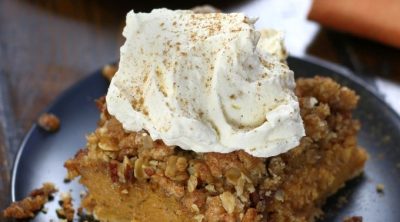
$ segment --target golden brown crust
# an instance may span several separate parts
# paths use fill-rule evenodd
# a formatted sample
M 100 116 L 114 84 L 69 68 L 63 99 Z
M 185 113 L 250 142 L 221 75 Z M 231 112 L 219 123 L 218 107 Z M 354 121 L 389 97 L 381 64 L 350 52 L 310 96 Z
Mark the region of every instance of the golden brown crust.
M 30 218 L 34 217 L 36 212 L 39 211 L 48 200 L 48 197 L 57 191 L 57 190 L 52 183 L 44 183 L 42 187 L 38 189 L 32 191 L 29 196 L 20 201 L 13 202 L 10 206 L 3 211 L 4 217 L 9 218 L 21 219 Z
M 327 197 L 343 186 L 344 182 L 360 172 L 367 158 L 365 151 L 357 147 L 356 135 L 360 126 L 359 122 L 352 119 L 351 111 L 356 107 L 358 96 L 348 88 L 342 87 L 331 79 L 322 77 L 297 80 L 296 92 L 299 98 L 302 118 L 305 125 L 306 135 L 299 146 L 286 153 L 271 158 L 256 158 L 242 151 L 238 151 L 226 154 L 216 153 L 198 153 L 183 150 L 177 147 L 168 147 L 161 141 L 153 141 L 145 131 L 137 132 L 125 132 L 118 121 L 108 114 L 104 104 L 100 104 L 101 118 L 97 130 L 88 136 L 87 149 L 78 153 L 75 158 L 66 162 L 71 177 L 81 175 L 81 182 L 89 187 L 94 211 L 104 209 L 103 205 L 98 202 L 99 196 L 94 194 L 98 188 L 93 188 L 92 174 L 87 173 L 89 169 L 94 170 L 110 180 L 113 185 L 106 189 L 123 190 L 129 204 L 138 194 L 129 192 L 132 188 L 146 190 L 151 187 L 153 192 L 163 195 L 159 201 L 172 201 L 171 205 L 185 213 L 180 217 L 175 214 L 175 221 L 181 221 L 188 216 L 190 221 L 311 221 L 321 213 L 320 207 Z M 128 215 L 138 215 L 137 211 L 132 210 Z M 178 207 L 173 199 L 179 202 Z

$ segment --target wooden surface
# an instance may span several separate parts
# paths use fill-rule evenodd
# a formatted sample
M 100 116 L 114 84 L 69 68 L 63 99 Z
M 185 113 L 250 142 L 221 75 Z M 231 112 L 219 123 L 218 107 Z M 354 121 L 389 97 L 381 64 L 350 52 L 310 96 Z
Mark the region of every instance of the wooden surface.
M 163 6 L 172 8 L 176 8 L 180 5 L 174 1 L 148 1 L 138 4 L 133 1 L 76 1 L 45 1 L 1 0 L 0 5 L 0 195 L 0 211 L 10 202 L 9 186 L 12 163 L 20 142 L 24 135 L 43 109 L 61 92 L 85 76 L 106 64 L 117 60 L 119 55 L 119 48 L 123 42 L 121 34 L 126 12 L 133 8 L 137 10 L 148 10 L 153 7 Z M 348 67 L 368 80 L 376 76 L 380 76 L 395 82 L 400 82 L 400 54 L 398 49 L 387 47 L 380 44 L 325 29 L 320 29 L 315 37 L 307 47 L 305 54 L 313 55 Z M 187 2 L 182 8 L 188 8 L 201 2 Z M 218 7 L 232 7 L 228 3 L 220 2 Z M 232 4 L 248 4 L 241 0 Z

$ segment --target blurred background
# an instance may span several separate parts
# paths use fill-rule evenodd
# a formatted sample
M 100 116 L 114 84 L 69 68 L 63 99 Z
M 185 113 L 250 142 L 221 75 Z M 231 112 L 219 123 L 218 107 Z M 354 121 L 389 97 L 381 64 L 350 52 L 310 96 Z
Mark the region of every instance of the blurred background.
M 0 195 L 0 209 L 3 209 L 9 197 L 8 185 L 11 162 L 22 138 L 42 110 L 64 90 L 95 70 L 118 60 L 120 47 L 124 41 L 121 35 L 126 13 L 132 9 L 136 11 L 149 11 L 153 8 L 163 7 L 185 9 L 204 4 L 210 4 L 226 12 L 243 12 L 251 17 L 258 17 L 257 28 L 271 27 L 281 30 L 287 35 L 285 41 L 290 55 L 298 57 L 317 57 L 346 67 L 362 78 L 400 114 L 400 54 L 399 47 L 400 19 L 400 2 L 396 0 L 383 0 L 376 4 L 371 0 L 344 0 L 332 1 L 316 0 L 313 7 L 313 0 L 217 0 L 213 1 L 195 0 L 177 1 L 148 0 L 144 1 L 124 0 L 115 1 L 97 0 L 70 1 L 64 0 L 53 1 L 43 0 L 0 0 L 0 156 L 1 164 L 0 193 L 8 195 Z

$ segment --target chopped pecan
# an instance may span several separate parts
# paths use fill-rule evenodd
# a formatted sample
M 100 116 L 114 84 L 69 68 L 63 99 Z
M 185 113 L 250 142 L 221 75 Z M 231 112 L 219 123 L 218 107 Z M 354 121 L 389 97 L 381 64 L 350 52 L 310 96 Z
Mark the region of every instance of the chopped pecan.
M 120 164 L 116 161 L 112 161 L 108 164 L 109 168 L 109 171 L 112 182 L 115 183 L 119 181 L 118 172 L 118 164 Z

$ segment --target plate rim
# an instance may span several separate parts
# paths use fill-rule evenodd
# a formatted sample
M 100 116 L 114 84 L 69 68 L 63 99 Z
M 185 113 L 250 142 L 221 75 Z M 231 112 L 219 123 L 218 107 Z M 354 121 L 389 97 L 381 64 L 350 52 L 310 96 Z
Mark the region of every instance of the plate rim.
M 347 78 L 359 85 L 363 88 L 370 94 L 376 98 L 380 103 L 388 108 L 390 114 L 400 122 L 400 116 L 384 99 L 371 85 L 359 77 L 353 72 L 349 69 L 345 67 L 340 65 L 314 56 L 309 55 L 305 55 L 300 57 L 296 56 L 289 56 L 288 59 L 301 60 L 308 63 L 328 69 L 332 70 L 338 74 Z M 21 158 L 22 154 L 25 149 L 29 139 L 34 131 L 38 126 L 36 122 L 34 122 L 23 138 L 18 148 L 17 154 L 14 158 L 11 175 L 11 179 L 9 184 L 10 188 L 11 200 L 12 202 L 16 201 L 16 188 L 15 190 L 17 168 Z M 83 84 L 101 73 L 101 69 L 97 69 L 88 75 L 82 77 L 70 86 L 64 90 L 52 100 L 48 106 L 39 113 L 44 113 L 49 111 L 53 109 L 58 102 L 66 97 L 70 94 L 77 88 Z

